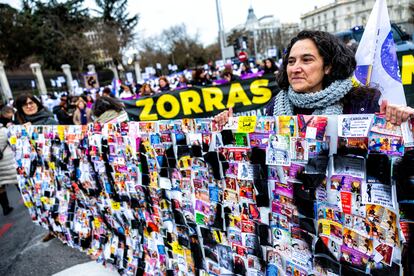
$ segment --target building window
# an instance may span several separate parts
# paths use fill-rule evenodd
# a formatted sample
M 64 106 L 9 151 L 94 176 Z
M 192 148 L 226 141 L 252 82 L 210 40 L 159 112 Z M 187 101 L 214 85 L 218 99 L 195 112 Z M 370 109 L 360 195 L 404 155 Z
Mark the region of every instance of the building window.
M 336 10 L 334 10 L 333 12 L 333 16 L 335 19 L 336 15 Z
M 365 0 L 362 0 L 361 3 L 362 6 L 365 6 Z

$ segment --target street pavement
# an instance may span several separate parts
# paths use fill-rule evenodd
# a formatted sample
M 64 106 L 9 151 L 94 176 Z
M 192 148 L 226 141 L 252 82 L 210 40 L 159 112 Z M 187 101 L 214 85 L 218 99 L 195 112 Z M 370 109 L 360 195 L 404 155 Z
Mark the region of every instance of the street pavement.
M 110 276 L 119 274 L 91 260 L 86 254 L 64 244 L 56 238 L 48 242 L 42 242 L 42 238 L 46 235 L 48 231 L 42 227 L 32 222 L 26 207 L 25 207 L 16 186 L 8 186 L 7 191 L 10 203 L 14 208 L 13 212 L 7 216 L 3 216 L 1 206 L 0 217 L 0 275 L 4 276 L 39 275 L 51 275 L 64 276 L 75 275 L 79 276 L 86 275 L 90 276 L 99 275 Z

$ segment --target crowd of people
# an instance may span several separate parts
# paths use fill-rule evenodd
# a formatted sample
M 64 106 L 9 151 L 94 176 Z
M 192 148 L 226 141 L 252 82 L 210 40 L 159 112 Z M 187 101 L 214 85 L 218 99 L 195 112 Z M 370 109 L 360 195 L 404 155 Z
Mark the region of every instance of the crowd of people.
M 119 98 L 123 99 L 140 98 L 138 97 L 150 96 L 159 93 L 163 93 L 171 91 L 183 89 L 194 86 L 219 85 L 238 80 L 259 76 L 266 74 L 275 74 L 278 72 L 279 68 L 276 61 L 272 58 L 268 58 L 257 64 L 246 61 L 239 64 L 226 64 L 221 70 L 211 64 L 195 68 L 192 70 L 184 70 L 183 72 L 166 76 L 155 77 L 147 80 L 143 83 L 135 84 L 121 85 L 120 90 Z

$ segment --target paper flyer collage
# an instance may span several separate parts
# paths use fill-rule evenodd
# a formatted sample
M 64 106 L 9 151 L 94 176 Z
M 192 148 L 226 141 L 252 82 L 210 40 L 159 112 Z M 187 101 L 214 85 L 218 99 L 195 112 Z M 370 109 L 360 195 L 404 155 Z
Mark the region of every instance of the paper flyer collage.
M 299 275 L 346 275 L 345 271 L 374 274 L 378 271 L 386 271 L 392 267 L 400 269 L 402 245 L 406 239 L 401 230 L 399 210 L 392 173 L 392 164 L 414 145 L 412 122 L 399 128 L 389 124 L 380 115 L 341 115 L 334 119 L 334 132 L 329 135 L 326 130 L 331 119 L 323 116 L 292 116 L 266 117 L 243 116 L 232 118 L 221 132 L 211 119 L 190 119 L 150 122 L 125 122 L 103 125 L 96 123 L 85 126 L 14 126 L 9 129 L 9 141 L 15 151 L 21 194 L 33 221 L 53 231 L 64 243 L 81 250 L 107 266 L 114 266 L 121 275 Z

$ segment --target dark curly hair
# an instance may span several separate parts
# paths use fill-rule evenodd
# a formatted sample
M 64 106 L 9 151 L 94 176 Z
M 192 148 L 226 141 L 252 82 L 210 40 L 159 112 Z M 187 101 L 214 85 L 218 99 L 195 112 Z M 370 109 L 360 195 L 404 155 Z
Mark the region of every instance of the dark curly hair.
M 299 32 L 297 36 L 293 38 L 288 46 L 285 54 L 283 57 L 283 62 L 277 79 L 281 89 L 287 90 L 289 86 L 288 77 L 286 69 L 288 64 L 288 59 L 292 48 L 295 43 L 300 40 L 309 39 L 315 43 L 319 53 L 323 57 L 324 66 L 331 66 L 330 74 L 324 76 L 323 81 L 323 88 L 325 88 L 333 82 L 337 80 L 342 80 L 350 77 L 356 67 L 356 61 L 353 52 L 341 41 L 333 35 L 327 32 L 319 31 L 304 30 L 304 31 Z

